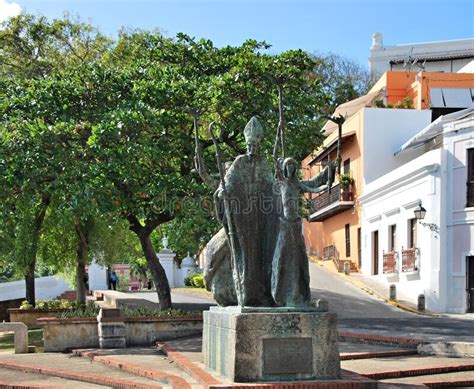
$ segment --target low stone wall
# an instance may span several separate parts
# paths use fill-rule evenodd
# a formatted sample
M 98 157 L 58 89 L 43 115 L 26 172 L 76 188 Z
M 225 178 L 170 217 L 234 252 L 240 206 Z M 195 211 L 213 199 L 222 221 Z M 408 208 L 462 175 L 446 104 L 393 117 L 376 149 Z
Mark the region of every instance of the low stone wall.
M 58 317 L 67 309 L 61 309 L 39 310 L 34 310 L 11 308 L 13 309 L 8 309 L 9 316 L 10 318 L 10 322 L 21 322 L 27 325 L 29 329 L 37 328 L 41 328 L 43 326 L 37 322 L 37 319 L 45 317 Z
M 202 331 L 202 316 L 194 316 L 192 317 L 173 317 L 151 318 L 125 318 L 126 336 L 126 346 L 148 346 L 159 340 L 167 340 L 190 335 L 200 334 Z M 44 352 L 54 352 L 77 348 L 86 348 L 99 347 L 98 324 L 96 318 L 42 318 L 38 320 L 38 324 L 43 326 Z
M 174 317 L 152 318 L 129 318 L 125 319 L 126 333 L 126 340 L 127 346 L 141 346 L 150 345 L 157 341 L 163 340 L 167 340 L 185 336 L 202 334 L 203 324 L 202 316 L 195 317 L 188 317 L 178 318 Z
M 37 323 L 43 326 L 44 351 L 48 352 L 63 351 L 74 348 L 80 348 L 99 347 L 97 318 L 40 318 Z

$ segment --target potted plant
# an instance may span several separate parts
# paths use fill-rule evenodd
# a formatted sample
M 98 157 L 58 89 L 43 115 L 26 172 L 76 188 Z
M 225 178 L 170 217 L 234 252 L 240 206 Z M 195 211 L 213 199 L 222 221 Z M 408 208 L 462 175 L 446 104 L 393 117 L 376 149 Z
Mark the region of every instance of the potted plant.
M 354 182 L 353 178 L 350 175 L 350 173 L 346 173 L 341 175 L 340 174 L 339 181 L 341 186 L 342 198 L 343 201 L 348 201 L 352 200 L 351 186 Z

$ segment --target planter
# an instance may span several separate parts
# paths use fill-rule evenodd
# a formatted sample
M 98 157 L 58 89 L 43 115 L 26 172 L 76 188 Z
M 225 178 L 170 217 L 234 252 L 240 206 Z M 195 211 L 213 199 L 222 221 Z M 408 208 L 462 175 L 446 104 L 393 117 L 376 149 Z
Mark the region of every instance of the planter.
M 27 325 L 29 329 L 37 328 L 41 328 L 43 326 L 37 322 L 37 318 L 50 317 L 58 317 L 62 315 L 60 314 L 68 309 L 64 308 L 46 310 L 24 309 L 12 308 L 8 310 L 10 322 L 21 322 Z
M 341 197 L 343 201 L 352 201 L 352 193 L 350 189 L 350 187 L 342 187 Z
M 192 316 L 188 317 L 150 317 L 124 318 L 126 333 L 126 342 L 127 346 L 151 346 L 155 341 L 172 339 L 192 335 L 197 335 L 202 333 L 203 321 L 202 316 Z M 76 348 L 92 348 L 99 347 L 98 324 L 96 318 L 40 318 L 37 323 L 43 327 L 44 347 L 44 352 L 59 351 L 63 351 Z
M 94 316 L 93 318 L 44 318 L 38 319 L 38 323 L 43 327 L 44 352 L 64 351 L 75 348 L 92 348 L 99 347 L 98 330 L 97 320 Z

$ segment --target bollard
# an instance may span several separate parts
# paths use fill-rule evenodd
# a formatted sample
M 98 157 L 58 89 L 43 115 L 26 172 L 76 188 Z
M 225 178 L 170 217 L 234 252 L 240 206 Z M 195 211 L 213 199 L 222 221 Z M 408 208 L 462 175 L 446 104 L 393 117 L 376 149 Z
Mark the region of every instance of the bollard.
M 425 310 L 425 298 L 424 294 L 420 294 L 418 297 L 418 311 L 424 312 Z
M 389 293 L 389 299 L 392 301 L 396 301 L 396 286 L 395 284 L 391 284 L 390 286 Z
M 347 261 L 345 261 L 343 267 L 344 273 L 345 275 L 349 275 L 350 273 L 350 263 Z

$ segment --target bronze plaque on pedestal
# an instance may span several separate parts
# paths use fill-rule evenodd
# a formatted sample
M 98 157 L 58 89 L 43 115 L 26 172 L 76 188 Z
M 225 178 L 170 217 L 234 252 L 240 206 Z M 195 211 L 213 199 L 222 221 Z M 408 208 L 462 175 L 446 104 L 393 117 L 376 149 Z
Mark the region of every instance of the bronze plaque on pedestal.
M 263 374 L 309 374 L 313 373 L 313 363 L 312 338 L 268 338 L 263 340 Z

